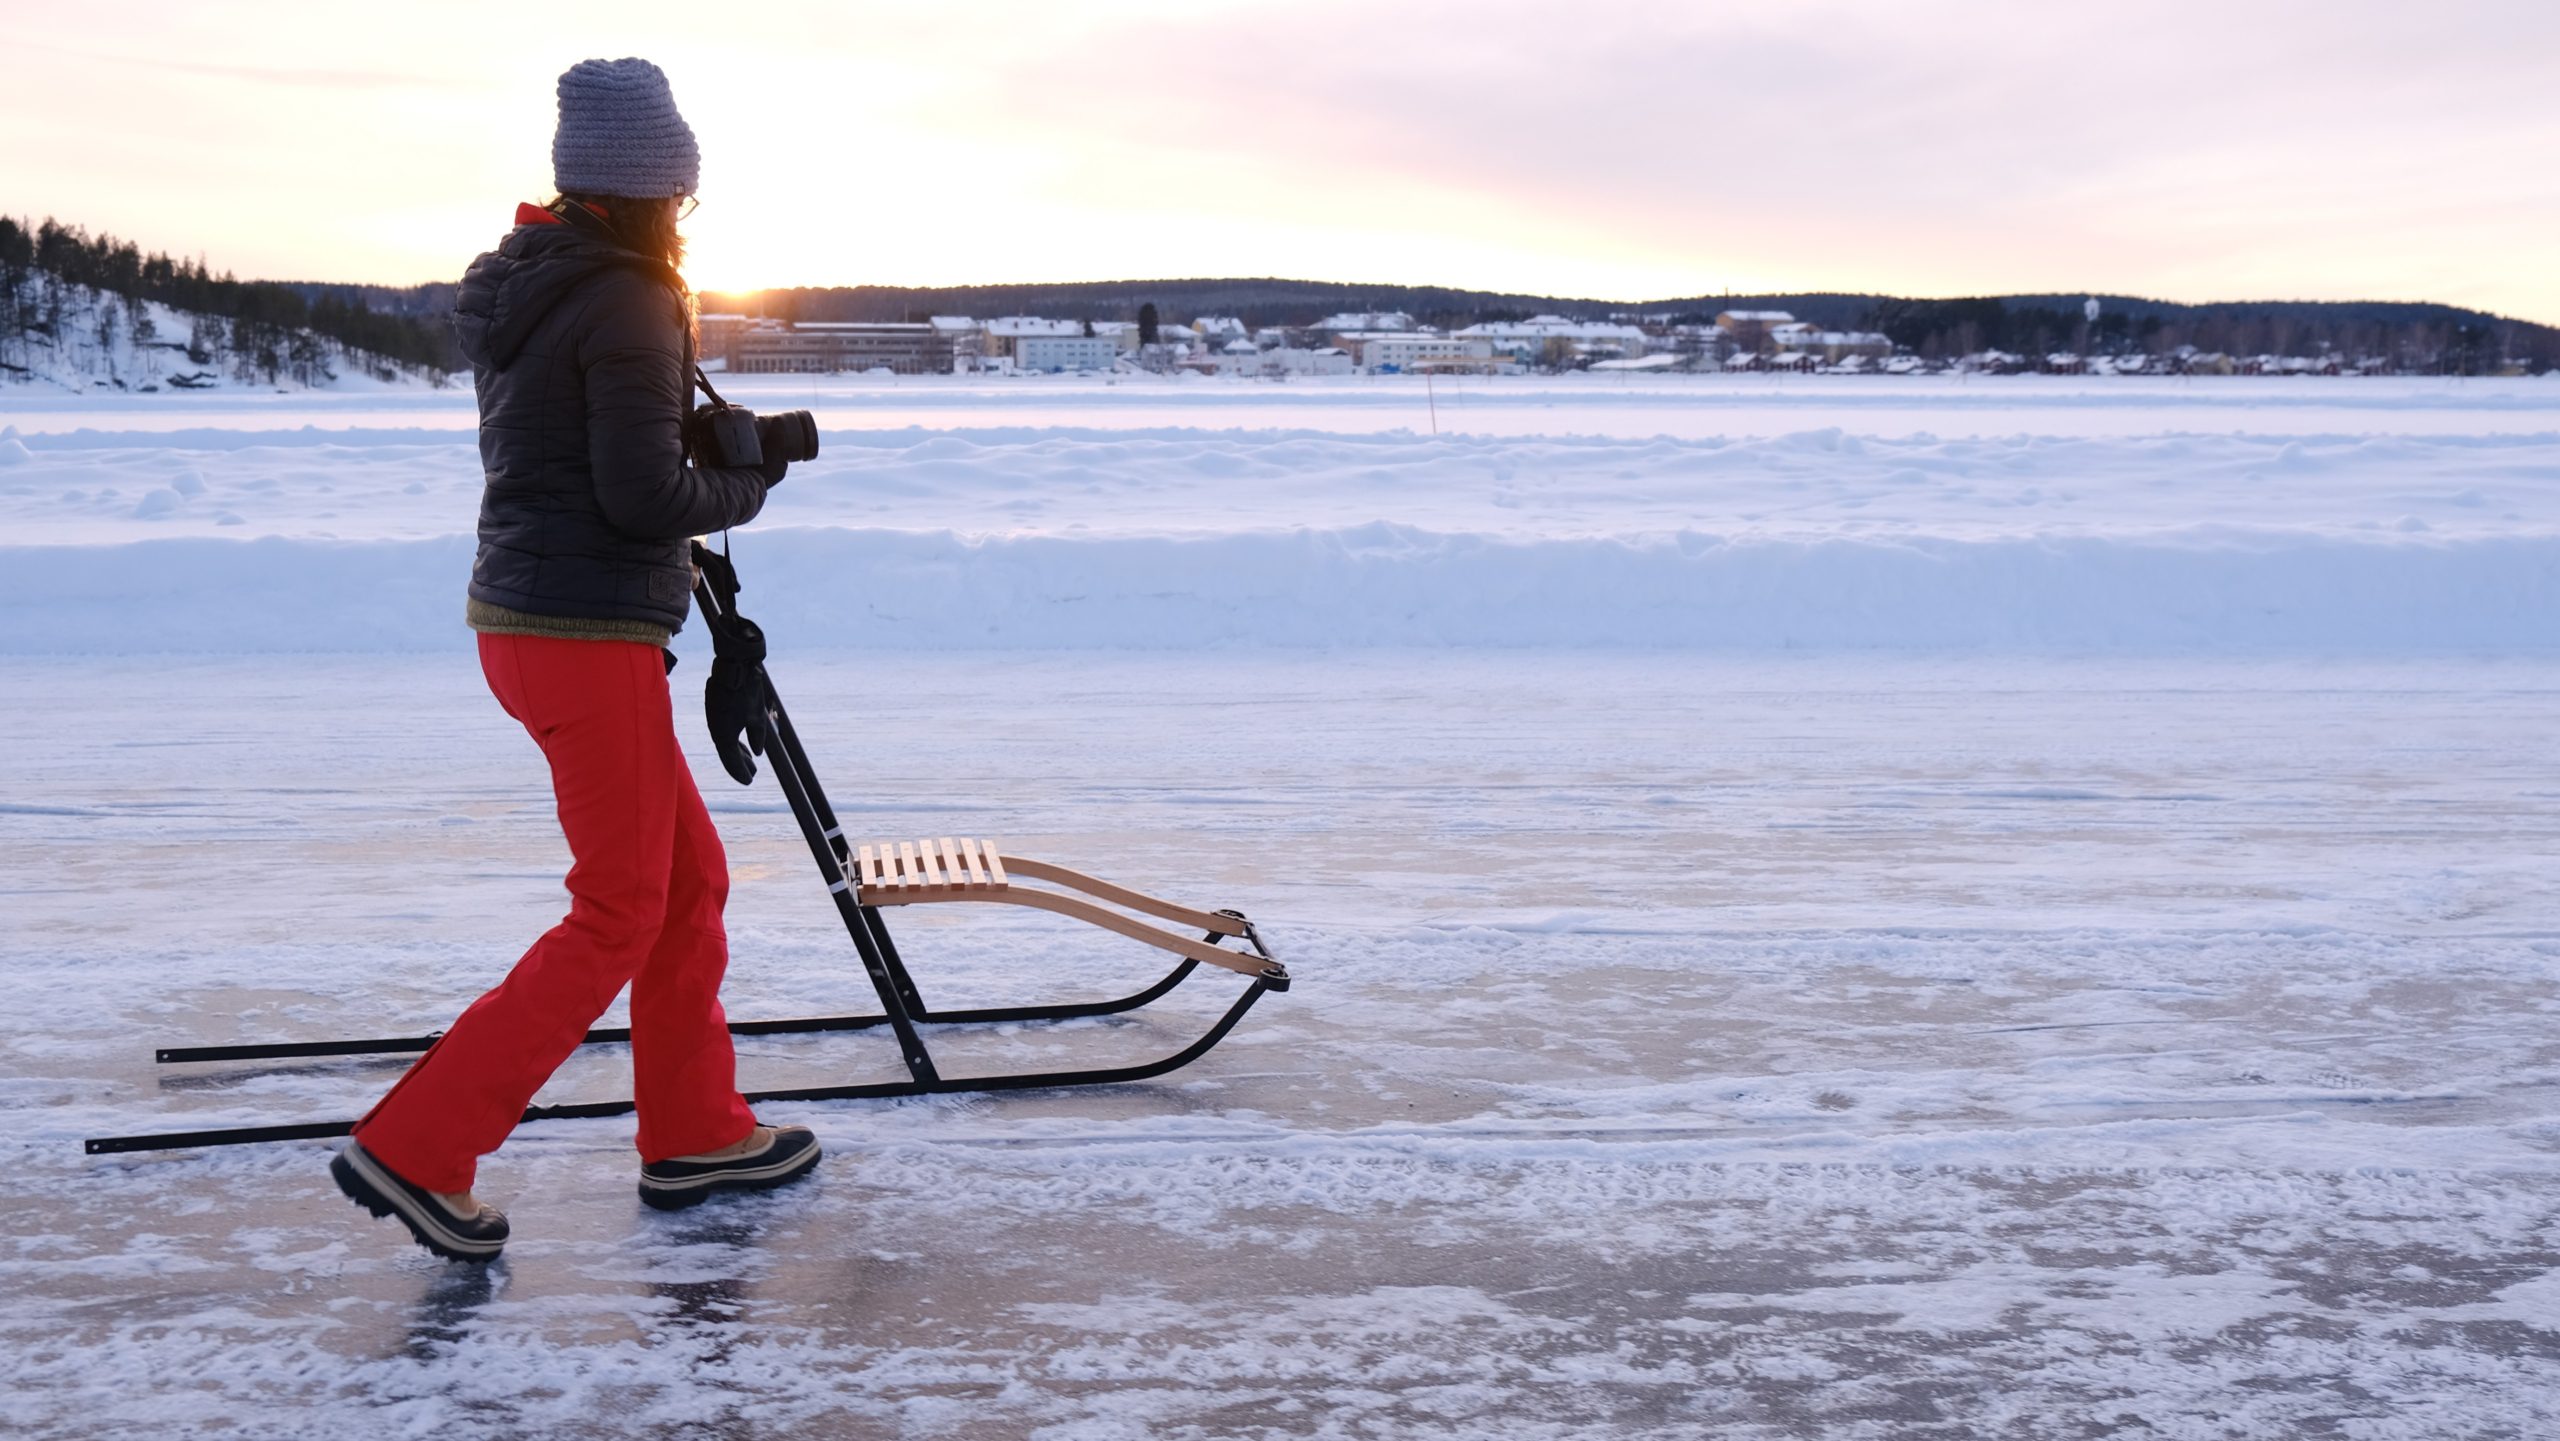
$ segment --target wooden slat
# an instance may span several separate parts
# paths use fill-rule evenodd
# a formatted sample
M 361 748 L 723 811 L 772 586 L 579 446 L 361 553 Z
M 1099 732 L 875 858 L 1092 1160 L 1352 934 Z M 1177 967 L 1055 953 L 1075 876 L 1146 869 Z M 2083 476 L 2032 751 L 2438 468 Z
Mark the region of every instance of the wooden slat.
M 989 886 L 983 858 L 977 853 L 978 842 L 969 838 L 960 838 L 958 843 L 967 878 L 968 888 L 974 891 L 983 891 Z
M 898 851 L 901 873 L 899 884 L 902 889 L 921 889 L 920 864 L 913 842 L 898 842 Z
M 984 854 L 989 867 L 992 887 L 1001 890 L 1010 885 L 996 840 L 988 839 L 982 842 Z
M 937 838 L 934 842 L 935 853 L 944 875 L 944 884 L 954 891 L 967 890 L 967 870 L 955 853 L 955 842 L 948 838 Z
M 876 888 L 873 847 L 869 845 L 857 846 L 854 881 L 858 890 Z

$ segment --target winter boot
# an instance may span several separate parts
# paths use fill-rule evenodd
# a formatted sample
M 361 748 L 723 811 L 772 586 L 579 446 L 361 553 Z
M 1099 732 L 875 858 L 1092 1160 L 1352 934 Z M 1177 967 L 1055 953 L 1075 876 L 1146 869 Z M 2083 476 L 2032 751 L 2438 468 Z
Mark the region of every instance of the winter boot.
M 376 1217 L 395 1216 L 403 1222 L 420 1245 L 444 1259 L 485 1262 L 498 1256 L 511 1231 L 504 1214 L 467 1193 L 448 1196 L 421 1188 L 398 1176 L 352 1139 L 331 1162 L 331 1171 L 341 1191 Z
M 807 1175 L 820 1158 L 820 1148 L 813 1131 L 801 1125 L 775 1127 L 758 1125 L 745 1139 L 719 1151 L 647 1163 L 643 1165 L 638 1195 L 648 1205 L 659 1210 L 675 1210 L 697 1205 L 717 1191 L 770 1189 Z

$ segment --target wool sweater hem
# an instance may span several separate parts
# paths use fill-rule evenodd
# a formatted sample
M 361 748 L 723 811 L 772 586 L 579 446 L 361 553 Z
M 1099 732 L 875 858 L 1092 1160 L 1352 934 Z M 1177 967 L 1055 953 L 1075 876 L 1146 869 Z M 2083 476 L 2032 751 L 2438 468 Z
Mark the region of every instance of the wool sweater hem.
M 517 635 L 576 640 L 632 641 L 660 648 L 666 647 L 674 634 L 669 628 L 634 619 L 568 617 L 532 614 L 472 598 L 467 601 L 465 620 L 471 630 L 486 635 Z

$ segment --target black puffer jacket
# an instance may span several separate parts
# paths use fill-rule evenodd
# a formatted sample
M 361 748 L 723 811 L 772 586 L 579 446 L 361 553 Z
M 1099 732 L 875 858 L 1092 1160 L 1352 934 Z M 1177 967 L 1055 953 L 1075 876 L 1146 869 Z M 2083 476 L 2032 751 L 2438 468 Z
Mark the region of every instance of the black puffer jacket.
M 687 539 L 752 519 L 768 486 L 760 470 L 703 468 L 686 464 L 681 429 L 690 398 L 690 343 L 683 308 L 669 269 L 580 226 L 523 223 L 471 265 L 459 288 L 455 325 L 476 380 L 485 483 L 470 596 L 481 601 L 534 615 L 634 621 L 678 630 L 688 615 L 692 581 Z

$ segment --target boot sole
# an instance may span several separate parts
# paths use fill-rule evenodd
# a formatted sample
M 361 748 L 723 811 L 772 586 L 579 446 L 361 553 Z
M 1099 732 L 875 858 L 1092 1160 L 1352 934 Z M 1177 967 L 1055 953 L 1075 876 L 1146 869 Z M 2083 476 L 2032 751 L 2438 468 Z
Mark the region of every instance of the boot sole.
M 500 1255 L 505 1242 L 475 1242 L 444 1232 L 432 1222 L 413 1215 L 409 1208 L 371 1181 L 343 1151 L 332 1159 L 330 1172 L 342 1193 L 377 1218 L 395 1218 L 401 1221 L 420 1246 L 446 1260 L 484 1263 Z
M 776 1166 L 768 1173 L 753 1169 L 704 1178 L 670 1182 L 655 1182 L 644 1175 L 637 1192 L 644 1204 L 664 1212 L 696 1207 L 721 1192 L 770 1190 L 793 1182 L 813 1171 L 823 1152 L 813 1143 L 804 1153 Z

